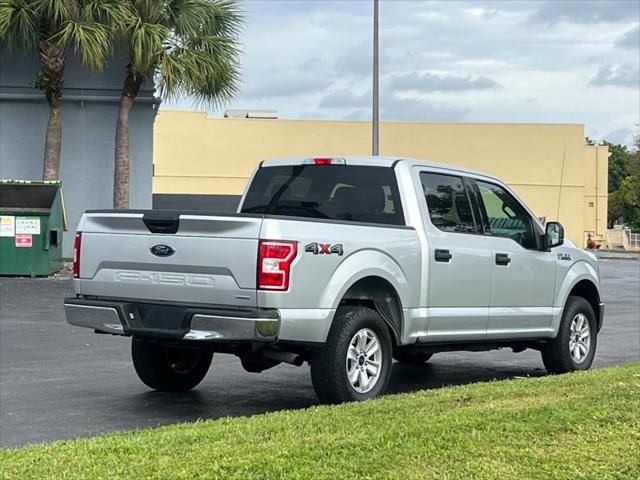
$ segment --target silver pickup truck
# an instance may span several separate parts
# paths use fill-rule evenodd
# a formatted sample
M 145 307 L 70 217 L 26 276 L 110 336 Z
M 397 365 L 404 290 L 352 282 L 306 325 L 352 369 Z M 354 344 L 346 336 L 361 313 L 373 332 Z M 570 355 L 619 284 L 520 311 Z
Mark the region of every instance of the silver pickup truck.
M 329 403 L 368 399 L 386 391 L 393 360 L 421 365 L 435 353 L 456 350 L 480 351 L 507 347 L 518 353 L 528 348 L 539 350 L 546 369 L 553 374 L 590 368 L 604 317 L 597 258 L 564 240 L 563 226 L 555 222 L 541 223 L 509 187 L 493 176 L 457 167 L 416 160 L 379 157 L 281 158 L 262 162 L 252 176 L 235 215 L 198 212 L 115 210 L 87 211 L 80 222 L 75 239 L 74 277 L 75 297 L 65 299 L 67 322 L 103 333 L 132 337 L 132 358 L 137 375 L 151 389 L 186 392 L 205 377 L 215 352 L 236 354 L 247 371 L 260 372 L 282 362 L 299 365 L 309 361 L 313 386 L 320 400 Z

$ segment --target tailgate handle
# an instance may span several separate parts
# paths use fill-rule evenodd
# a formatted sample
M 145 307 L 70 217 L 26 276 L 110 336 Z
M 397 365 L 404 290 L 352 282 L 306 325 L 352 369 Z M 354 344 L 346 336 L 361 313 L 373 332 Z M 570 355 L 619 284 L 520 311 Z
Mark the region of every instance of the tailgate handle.
M 178 231 L 179 225 L 179 214 L 169 216 L 165 214 L 161 215 L 145 214 L 143 217 L 143 221 L 148 230 L 153 233 L 166 234 L 174 234 Z

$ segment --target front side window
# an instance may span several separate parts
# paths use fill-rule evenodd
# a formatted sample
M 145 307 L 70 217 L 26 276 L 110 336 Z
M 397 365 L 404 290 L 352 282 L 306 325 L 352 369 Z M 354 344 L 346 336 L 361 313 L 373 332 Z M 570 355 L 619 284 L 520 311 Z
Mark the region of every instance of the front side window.
M 509 238 L 517 242 L 525 248 L 530 249 L 537 247 L 536 236 L 534 232 L 530 215 L 518 201 L 508 192 L 503 188 L 497 185 L 480 181 L 476 181 L 482 202 L 481 208 L 485 211 L 485 229 L 490 235 Z
M 468 196 L 461 177 L 455 176 L 422 172 L 420 176 L 431 221 L 433 225 L 439 229 L 447 232 L 468 233 L 476 233 L 476 228 Z

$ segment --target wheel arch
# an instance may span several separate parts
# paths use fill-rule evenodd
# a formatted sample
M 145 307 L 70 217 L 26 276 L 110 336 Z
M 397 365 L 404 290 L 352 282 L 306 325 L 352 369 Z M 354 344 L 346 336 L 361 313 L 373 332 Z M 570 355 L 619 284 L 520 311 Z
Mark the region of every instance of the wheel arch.
M 600 312 L 599 305 L 601 297 L 599 287 L 599 275 L 595 268 L 590 264 L 584 261 L 580 261 L 573 264 L 567 272 L 561 282 L 556 294 L 556 298 L 554 304 L 554 312 L 552 324 L 552 336 L 556 337 L 567 301 L 570 295 L 580 296 L 588 301 L 592 307 L 598 323 L 598 329 L 602 324 L 603 319 L 600 316 Z
M 358 280 L 349 287 L 340 300 L 339 306 L 350 305 L 362 305 L 373 309 L 381 316 L 389 328 L 395 344 L 399 344 L 403 330 L 403 312 L 401 300 L 394 286 L 387 280 L 379 276 L 373 275 L 369 275 Z
M 601 301 L 598 289 L 592 281 L 588 279 L 582 279 L 575 284 L 571 289 L 567 297 L 567 299 L 571 296 L 583 297 L 591 306 L 595 315 L 598 329 L 599 330 L 603 321 L 600 317 L 600 310 L 599 305 Z

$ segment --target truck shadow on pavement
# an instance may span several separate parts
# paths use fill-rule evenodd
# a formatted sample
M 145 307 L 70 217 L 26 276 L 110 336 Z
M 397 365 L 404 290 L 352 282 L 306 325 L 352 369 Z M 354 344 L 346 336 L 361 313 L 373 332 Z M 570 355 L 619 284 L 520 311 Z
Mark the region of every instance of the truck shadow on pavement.
M 237 381 L 232 389 L 225 389 L 224 382 L 215 380 L 207 381 L 193 391 L 184 393 L 168 393 L 152 391 L 128 395 L 119 398 L 120 408 L 125 408 L 130 418 L 145 418 L 149 426 L 180 421 L 190 421 L 200 419 L 213 419 L 229 416 L 247 416 L 288 409 L 298 409 L 310 407 L 318 404 L 308 376 L 308 367 L 291 370 L 297 374 L 287 381 L 282 381 L 282 372 L 273 377 L 264 374 L 264 381 L 246 372 L 246 388 L 238 389 Z M 465 362 L 454 364 L 442 361 L 417 366 L 394 363 L 387 395 L 433 389 L 478 382 L 485 382 L 524 377 L 535 377 L 547 375 L 543 368 L 530 366 L 496 365 L 487 366 L 480 363 Z
M 407 393 L 417 391 L 441 388 L 451 386 L 510 379 L 514 378 L 543 376 L 547 374 L 543 368 L 529 367 L 531 366 L 514 367 L 507 364 L 499 367 L 483 365 L 479 363 L 462 363 L 452 364 L 444 362 L 440 363 L 428 363 L 424 365 L 406 365 L 394 363 L 393 369 L 388 389 L 386 394 Z

